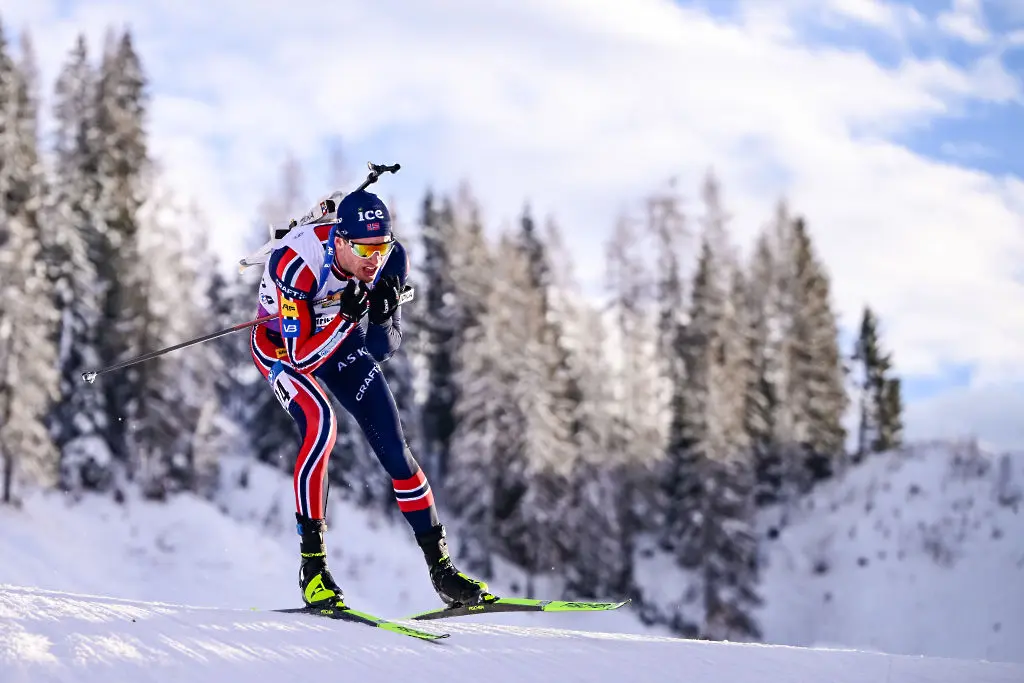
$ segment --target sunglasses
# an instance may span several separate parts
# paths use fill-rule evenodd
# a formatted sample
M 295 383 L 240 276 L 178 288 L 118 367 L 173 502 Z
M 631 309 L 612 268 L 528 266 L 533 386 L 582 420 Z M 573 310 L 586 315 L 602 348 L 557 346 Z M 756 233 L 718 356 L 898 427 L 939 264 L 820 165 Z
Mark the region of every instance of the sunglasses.
M 366 258 L 376 254 L 383 256 L 387 255 L 393 245 L 393 239 L 386 242 L 378 244 L 364 244 L 348 242 L 351 250 L 355 255 L 362 258 Z

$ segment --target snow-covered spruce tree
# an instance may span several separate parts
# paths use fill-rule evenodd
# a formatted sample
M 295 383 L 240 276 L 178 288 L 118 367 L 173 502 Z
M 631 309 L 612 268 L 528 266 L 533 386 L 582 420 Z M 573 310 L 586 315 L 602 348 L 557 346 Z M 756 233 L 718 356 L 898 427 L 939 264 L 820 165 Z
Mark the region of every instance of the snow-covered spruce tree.
M 699 590 L 685 595 L 668 607 L 668 623 L 681 632 L 716 639 L 756 638 L 760 634 L 749 612 L 757 604 L 756 539 L 753 533 L 754 469 L 746 426 L 746 396 L 751 373 L 749 322 L 746 314 L 745 285 L 728 239 L 717 183 L 710 176 L 704 186 L 704 233 L 692 291 L 689 322 L 677 345 L 687 376 L 674 397 L 665 481 L 668 507 L 662 545 L 672 550 Z
M 522 292 L 520 318 L 527 344 L 506 354 L 522 353 L 515 379 L 526 428 L 524 444 L 529 476 L 526 489 L 508 533 L 519 538 L 519 549 L 515 552 L 530 576 L 551 572 L 564 573 L 566 558 L 561 540 L 567 537 L 565 510 L 569 491 L 568 477 L 577 454 L 572 437 L 573 421 L 579 399 L 578 383 L 572 374 L 561 321 L 554 317 L 552 310 L 554 262 L 537 235 L 535 226 L 528 213 L 524 212 L 516 238 L 525 279 L 519 277 L 519 268 L 510 271 Z M 560 243 L 556 227 L 549 221 L 547 227 L 549 238 Z
M 682 369 L 672 351 L 676 343 L 676 338 L 686 321 L 686 294 L 684 284 L 684 248 L 689 238 L 689 232 L 680 196 L 673 181 L 666 192 L 654 194 L 647 199 L 648 225 L 655 238 L 657 258 L 656 279 L 656 301 L 658 312 L 657 340 L 657 354 L 664 366 L 663 373 L 664 377 L 662 401 L 666 409 L 666 419 L 674 385 L 683 380 Z
M 210 494 L 216 481 L 218 450 L 225 441 L 221 432 L 228 426 L 220 420 L 216 380 L 225 370 L 215 345 L 200 344 L 147 361 L 146 381 L 129 438 L 139 466 L 138 480 L 145 495 L 161 500 L 168 494 L 185 489 Z M 147 183 L 146 202 L 139 208 L 137 237 L 140 253 L 161 255 L 150 263 L 147 277 L 141 284 L 147 308 L 143 315 L 142 342 L 147 349 L 159 348 L 211 332 L 216 321 L 211 300 L 211 273 L 215 266 L 205 238 L 206 226 L 201 214 L 182 208 L 153 172 Z
M 763 603 L 757 590 L 759 575 L 757 563 L 757 539 L 753 528 L 754 506 L 754 472 L 741 458 L 707 462 L 703 473 L 706 502 L 704 523 L 701 528 L 701 542 L 705 553 L 700 572 L 702 588 L 703 625 L 700 631 L 701 637 L 714 640 L 743 641 L 758 640 L 763 636 L 752 611 Z
M 797 416 L 797 434 L 804 453 L 804 462 L 812 482 L 830 476 L 845 465 L 845 447 L 846 431 L 842 422 L 849 400 L 846 392 L 843 362 L 839 347 L 837 319 L 830 302 L 830 282 L 827 272 L 814 251 L 804 219 L 793 220 L 789 255 L 793 266 L 793 306 L 788 334 L 789 342 L 790 393 L 786 400 L 792 403 Z
M 451 443 L 456 426 L 453 407 L 458 399 L 454 378 L 460 318 L 450 250 L 458 238 L 451 201 L 445 198 L 438 207 L 434 194 L 428 191 L 423 200 L 420 219 L 422 254 L 419 262 L 424 296 L 420 300 L 416 322 L 420 331 L 419 344 L 423 351 L 426 389 L 422 415 L 422 431 L 425 450 L 422 456 L 422 464 L 433 485 L 443 492 L 449 470 Z
M 503 352 L 501 335 L 489 315 L 492 305 L 502 305 L 497 295 L 492 294 L 492 286 L 502 291 L 505 285 L 495 281 L 496 264 L 477 216 L 468 226 L 453 273 L 463 292 L 465 307 L 469 314 L 467 324 L 461 330 L 453 380 L 458 387 L 457 398 L 453 407 L 455 429 L 451 438 L 449 470 L 443 503 L 462 519 L 463 528 L 458 536 L 457 552 L 469 571 L 488 577 L 493 575 L 492 556 L 501 549 L 496 538 L 495 498 L 505 474 L 497 469 L 494 459 L 502 416 L 511 404 L 511 397 L 498 366 Z
M 892 376 L 892 361 L 890 353 L 885 353 L 881 347 L 878 318 L 869 307 L 864 307 L 859 334 L 855 342 L 852 356 L 857 392 L 859 418 L 856 450 L 852 457 L 854 462 L 860 462 L 867 454 L 880 452 L 900 447 L 902 439 L 902 409 L 899 380 Z
M 657 487 L 656 467 L 664 452 L 667 427 L 659 385 L 663 367 L 657 356 L 658 336 L 656 332 L 658 321 L 653 274 L 649 261 L 656 245 L 651 234 L 641 224 L 623 215 L 617 222 L 606 245 L 606 274 L 608 302 L 603 315 L 604 353 L 610 378 L 609 435 L 606 452 L 615 456 L 621 463 L 621 493 L 624 498 L 625 524 L 629 529 L 642 529 L 651 525 L 659 508 L 653 492 Z
M 692 573 L 698 572 L 702 559 L 701 529 L 706 522 L 705 474 L 708 463 L 713 457 L 709 418 L 711 362 L 711 349 L 714 339 L 716 321 L 721 317 L 721 291 L 713 286 L 713 264 L 710 246 L 703 240 L 692 288 L 690 318 L 684 334 L 678 335 L 675 352 L 685 367 L 686 381 L 675 386 L 663 481 L 666 504 L 661 542 L 663 548 L 672 552 L 680 566 Z M 664 606 L 669 626 L 683 635 L 694 636 L 699 633 L 700 606 L 695 604 L 696 594 L 681 595 L 677 602 Z
M 829 476 L 845 460 L 843 416 L 848 400 L 845 388 L 845 370 L 838 346 L 838 326 L 830 304 L 828 275 L 815 254 L 804 221 L 792 216 L 785 202 L 779 202 L 773 221 L 762 235 L 752 274 L 758 288 L 764 287 L 763 279 L 770 276 L 770 284 L 759 304 L 766 321 L 763 366 L 767 380 L 766 389 L 772 392 L 773 456 L 760 464 L 762 493 L 766 477 L 780 481 L 768 498 L 785 503 L 809 489 L 817 479 Z
M 34 63 L 30 45 L 24 44 L 21 68 L 12 60 L 3 30 L 0 26 L 0 502 L 11 504 L 14 500 L 16 483 L 47 485 L 56 481 L 58 454 L 46 425 L 46 418 L 57 397 L 58 375 L 56 368 L 57 351 L 52 338 L 57 319 L 52 286 L 48 278 L 44 260 L 41 215 L 44 186 L 38 146 L 38 110 Z
M 94 214 L 102 232 L 102 240 L 93 256 L 99 283 L 104 290 L 100 338 L 101 366 L 111 365 L 151 350 L 145 346 L 145 331 L 148 309 L 144 285 L 152 256 L 140 252 L 138 247 L 139 211 L 144 201 L 150 161 L 144 126 L 147 106 L 146 79 L 130 33 L 125 31 L 119 38 L 108 32 L 95 92 L 94 123 L 98 139 L 94 178 L 98 186 Z M 103 392 L 107 413 L 106 438 L 115 459 L 129 479 L 133 479 L 139 470 L 141 451 L 134 450 L 131 436 L 146 388 L 152 366 L 143 363 L 119 371 L 117 377 L 98 380 L 94 388 Z
M 454 451 L 450 473 L 449 497 L 467 520 L 467 541 L 486 542 L 487 551 L 515 562 L 524 560 L 521 552 L 522 536 L 520 509 L 530 482 L 530 464 L 527 459 L 527 418 L 521 398 L 520 366 L 529 343 L 529 334 L 522 320 L 528 309 L 524 287 L 527 275 L 517 247 L 508 236 L 504 236 L 495 250 L 487 303 L 477 331 L 470 328 L 466 349 L 459 352 L 459 364 L 464 374 L 461 388 L 472 393 L 458 401 L 459 411 L 473 423 L 456 429 L 458 448 Z M 471 411 L 469 402 L 474 396 L 481 405 Z M 479 496 L 479 501 L 470 502 L 471 496 Z M 487 449 L 474 452 L 473 447 Z
M 220 412 L 239 432 L 232 451 L 240 454 L 255 455 L 247 433 L 247 427 L 252 424 L 253 402 L 265 398 L 252 390 L 257 383 L 265 389 L 262 377 L 253 364 L 249 342 L 251 329 L 212 340 L 209 344 L 216 350 L 222 370 L 214 379 Z M 218 264 L 211 265 L 206 295 L 210 306 L 210 324 L 213 329 L 221 329 L 256 317 L 256 307 L 254 294 L 258 288 L 258 275 L 255 268 L 238 275 L 231 274 L 233 269 L 224 269 Z
M 885 381 L 879 400 L 879 415 L 880 429 L 879 440 L 875 447 L 879 451 L 897 449 L 903 446 L 903 403 L 900 377 L 890 377 Z
M 755 499 L 759 505 L 768 505 L 781 501 L 784 475 L 780 451 L 775 441 L 777 405 L 777 389 L 771 378 L 772 366 L 772 336 L 779 323 L 774 287 L 774 257 L 766 236 L 762 235 L 757 241 L 746 279 L 744 298 L 749 329 L 749 369 L 745 405 L 745 420 L 756 474 Z
M 102 358 L 100 342 L 104 290 L 95 270 L 105 240 L 95 213 L 99 189 L 96 175 L 99 135 L 95 127 L 95 71 L 89 63 L 85 37 L 80 34 L 56 81 L 53 117 L 55 121 L 52 178 L 44 212 L 46 220 L 44 260 L 54 289 L 54 303 L 60 319 L 55 331 L 60 379 L 59 399 L 48 417 L 50 431 L 60 451 L 60 486 L 69 491 L 104 489 L 110 482 L 110 451 L 106 438 L 107 420 L 103 390 L 82 381 L 82 373 L 100 368 Z
M 633 535 L 622 483 L 629 473 L 607 449 L 609 427 L 607 398 L 609 383 L 602 351 L 601 317 L 588 303 L 574 274 L 574 265 L 567 256 L 558 260 L 557 267 L 551 269 L 548 293 L 548 314 L 553 324 L 558 356 L 553 377 L 556 401 L 568 421 L 572 463 L 566 484 L 569 501 L 564 510 L 558 548 L 562 556 L 566 598 L 600 598 L 628 593 L 632 581 Z M 544 241 L 552 255 L 569 255 L 556 223 L 548 221 Z

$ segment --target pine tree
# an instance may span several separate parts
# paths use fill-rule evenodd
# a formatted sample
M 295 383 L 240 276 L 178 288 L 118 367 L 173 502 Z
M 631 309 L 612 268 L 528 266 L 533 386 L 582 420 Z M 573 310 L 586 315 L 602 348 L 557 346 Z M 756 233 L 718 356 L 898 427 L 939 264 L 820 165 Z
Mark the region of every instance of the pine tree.
M 607 363 L 603 355 L 600 314 L 588 304 L 574 275 L 574 266 L 557 224 L 549 219 L 543 240 L 547 254 L 557 255 L 547 276 L 548 335 L 555 353 L 552 390 L 557 409 L 567 422 L 571 465 L 563 483 L 567 502 L 562 508 L 557 551 L 562 559 L 566 598 L 595 598 L 628 592 L 632 584 L 633 554 L 633 535 L 626 491 L 632 491 L 634 484 L 622 485 L 635 475 L 610 453 L 608 447 L 610 402 L 608 396 L 611 383 L 606 371 Z
M 763 287 L 766 277 L 771 280 L 758 305 L 767 318 L 763 363 L 773 410 L 771 420 L 775 455 L 761 465 L 777 472 L 781 483 L 772 497 L 790 503 L 799 492 L 807 491 L 817 480 L 829 476 L 844 464 L 845 456 L 845 431 L 842 421 L 848 402 L 845 387 L 845 369 L 839 352 L 837 319 L 831 307 L 829 276 L 815 253 L 804 220 L 791 216 L 785 202 L 779 202 L 773 222 L 762 236 L 758 287 Z
M 791 256 L 793 265 L 794 306 L 789 330 L 790 358 L 789 365 L 791 372 L 789 400 L 797 412 L 799 441 L 804 453 L 805 464 L 813 480 L 828 477 L 844 465 L 846 432 L 842 421 L 848 404 L 844 372 L 838 339 L 838 324 L 830 303 L 830 285 L 828 275 L 814 252 L 805 222 L 798 217 L 792 224 Z
M 666 474 L 663 478 L 667 507 L 662 542 L 663 547 L 674 552 L 681 566 L 694 569 L 700 562 L 700 545 L 696 534 L 703 522 L 703 495 L 702 470 L 704 462 L 713 458 L 709 412 L 712 401 L 711 373 L 712 347 L 715 341 L 717 323 L 721 316 L 722 298 L 714 283 L 714 263 L 710 244 L 703 240 L 692 287 L 689 322 L 684 333 L 677 338 L 675 352 L 683 363 L 687 381 L 676 385 L 673 395 L 669 442 L 666 451 Z
M 423 465 L 433 484 L 443 490 L 448 475 L 452 438 L 457 427 L 453 408 L 458 400 L 457 387 L 454 379 L 459 327 L 459 310 L 452 270 L 452 256 L 450 250 L 460 236 L 456 232 L 454 214 L 450 199 L 443 200 L 441 207 L 436 206 L 433 193 L 428 192 L 423 201 L 420 222 L 423 247 L 421 267 L 423 286 L 426 295 L 417 320 L 418 328 L 422 331 L 421 342 L 425 359 L 426 393 L 422 415 L 424 444 Z
M 41 218 L 43 187 L 38 148 L 38 111 L 33 57 L 29 43 L 24 44 L 22 70 L 16 66 L 9 53 L 4 32 L 0 27 L 0 275 L 0 421 L 0 502 L 13 503 L 16 481 L 46 485 L 54 482 L 57 470 L 57 452 L 45 423 L 45 418 L 57 397 L 56 347 L 52 343 L 57 316 L 53 303 L 53 293 L 44 262 Z
M 506 389 L 495 364 L 502 355 L 500 337 L 485 317 L 491 297 L 495 264 L 480 230 L 472 229 L 467 238 L 467 245 L 457 271 L 458 280 L 470 296 L 470 306 L 474 313 L 470 323 L 462 330 L 454 380 L 460 388 L 453 409 L 456 427 L 451 440 L 448 481 L 444 503 L 464 521 L 464 529 L 459 535 L 458 552 L 468 570 L 486 577 L 493 576 L 492 556 L 498 549 L 495 543 L 495 494 L 503 474 L 496 470 L 493 458 L 502 405 L 508 399 Z
M 698 595 L 685 595 L 670 607 L 669 623 L 678 631 L 719 639 L 758 638 L 759 632 L 750 610 L 757 605 L 756 539 L 752 530 L 755 472 L 747 426 L 748 416 L 747 398 L 752 372 L 748 290 L 728 239 L 717 183 L 710 175 L 704 184 L 704 233 L 693 285 L 689 321 L 676 346 L 685 370 L 686 384 L 678 386 L 674 396 L 665 481 L 668 506 L 662 545 L 673 551 L 680 566 L 690 571 L 701 589 Z
M 901 388 L 901 380 L 897 377 L 891 377 L 886 380 L 879 399 L 880 406 L 879 410 L 881 427 L 879 440 L 875 446 L 877 451 L 893 450 L 903 446 L 903 404 Z
M 865 307 L 852 358 L 860 375 L 857 379 L 859 418 L 857 448 L 852 460 L 859 463 L 867 454 L 898 448 L 901 442 L 902 430 L 902 406 L 899 379 L 891 377 L 892 363 L 891 354 L 882 352 L 879 338 L 878 319 L 870 307 Z
M 521 250 L 526 261 L 528 273 L 528 281 L 531 288 L 539 293 L 541 309 L 541 319 L 546 319 L 548 314 L 548 288 L 551 283 L 551 272 L 552 266 L 538 232 L 528 204 L 523 210 L 519 221 L 520 229 L 518 235 Z
M 646 262 L 646 249 L 656 248 L 651 235 L 623 215 L 617 222 L 606 245 L 606 277 L 609 300 L 604 316 L 604 352 L 611 380 L 608 395 L 610 405 L 608 411 L 609 435 L 606 452 L 622 463 L 623 480 L 621 485 L 627 528 L 634 529 L 650 528 L 657 517 L 658 506 L 654 492 L 657 488 L 656 468 L 664 453 L 667 423 L 662 404 L 664 397 L 659 384 L 664 369 L 658 358 L 657 310 L 654 299 L 654 284 L 651 271 Z
M 95 264 L 99 258 L 103 238 L 95 214 L 97 196 L 96 167 L 98 136 L 94 124 L 94 91 L 96 75 L 89 63 L 86 40 L 80 35 L 56 81 L 54 115 L 55 122 L 53 183 L 47 195 L 44 213 L 47 217 L 44 255 L 49 277 L 54 286 L 54 303 L 60 317 L 54 340 L 59 350 L 60 397 L 48 419 L 51 433 L 61 452 L 60 485 L 66 490 L 101 489 L 109 483 L 110 452 L 105 436 L 107 422 L 103 391 L 97 386 L 84 383 L 80 378 L 84 372 L 97 369 L 101 364 L 100 333 L 104 291 L 98 279 Z
M 609 595 L 620 595 L 632 592 L 634 577 L 633 553 L 635 532 L 627 506 L 628 501 L 621 493 L 621 483 L 631 475 L 622 464 L 610 463 L 604 453 L 582 453 L 576 460 L 567 484 L 569 499 L 563 509 L 565 517 L 561 522 L 567 533 L 561 540 L 561 551 L 568 560 L 565 569 L 567 599 L 603 599 Z
M 492 572 L 492 555 L 500 554 L 508 559 L 519 559 L 514 550 L 520 542 L 509 533 L 507 521 L 514 517 L 528 487 L 525 440 L 526 420 L 518 394 L 518 367 L 527 338 L 521 317 L 525 308 L 522 302 L 525 269 L 517 273 L 520 254 L 511 240 L 504 238 L 491 260 L 478 241 L 473 252 L 478 260 L 473 270 L 465 263 L 461 275 L 476 285 L 476 292 L 486 296 L 480 317 L 464 331 L 464 342 L 459 349 L 456 378 L 459 388 L 455 409 L 457 424 L 452 440 L 451 463 L 446 499 L 467 523 L 462 539 L 467 566 L 488 576 Z
M 147 378 L 131 437 L 140 465 L 139 482 L 145 494 L 160 499 L 173 492 L 184 490 L 210 492 L 216 477 L 217 447 L 224 442 L 220 431 L 225 425 L 217 419 L 216 380 L 225 370 L 216 348 L 209 344 L 201 344 L 148 361 Z M 179 205 L 169 191 L 153 177 L 138 216 L 138 243 L 142 253 L 159 254 L 163 257 L 150 265 L 143 293 L 148 305 L 142 330 L 145 347 L 155 348 L 197 337 L 212 330 L 215 322 L 210 294 L 210 275 L 216 266 L 208 247 L 206 223 L 199 213 Z
M 647 203 L 649 229 L 655 235 L 657 258 L 656 296 L 658 311 L 658 356 L 666 361 L 665 376 L 668 381 L 666 405 L 671 401 L 671 387 L 684 378 L 672 352 L 681 327 L 685 324 L 685 289 L 683 283 L 683 246 L 689 235 L 685 216 L 682 210 L 681 200 L 672 181 L 667 192 L 650 196 Z
M 578 384 L 572 376 L 560 321 L 554 318 L 551 311 L 552 264 L 538 239 L 533 243 L 541 248 L 520 249 L 521 266 L 510 270 L 513 285 L 519 289 L 518 313 L 525 340 L 517 349 L 507 349 L 506 354 L 520 359 L 514 378 L 521 410 L 525 419 L 524 457 L 528 465 L 527 489 L 513 519 L 508 520 L 508 533 L 519 540 L 519 548 L 512 550 L 531 575 L 553 571 L 562 572 L 565 559 L 557 540 L 565 535 L 564 526 L 569 479 L 576 453 L 572 439 L 573 419 L 578 401 Z M 520 245 L 530 244 L 531 221 L 526 215 L 519 234 Z M 548 223 L 549 238 L 557 240 L 555 227 Z
M 119 39 L 108 34 L 95 95 L 96 126 L 100 141 L 96 164 L 96 180 L 99 184 L 95 213 L 101 227 L 103 239 L 95 259 L 98 280 L 105 289 L 101 325 L 105 332 L 101 338 L 101 365 L 110 365 L 146 352 L 148 307 L 145 297 L 148 262 L 152 255 L 141 253 L 138 244 L 139 210 L 145 200 L 145 179 L 150 165 L 144 128 L 147 99 L 145 77 L 130 34 L 126 31 Z M 151 445 L 132 439 L 136 416 L 146 412 L 140 401 L 150 392 L 147 388 L 153 365 L 143 363 L 120 370 L 116 381 L 107 380 L 102 385 L 108 413 L 107 440 L 116 459 L 124 465 L 127 476 L 133 479 L 138 472 L 145 450 Z
M 755 500 L 760 506 L 779 502 L 782 498 L 784 470 L 781 455 L 776 443 L 777 390 L 772 377 L 772 335 L 778 321 L 777 312 L 773 306 L 774 256 L 766 236 L 762 235 L 757 241 L 746 281 L 744 296 L 749 324 L 749 367 L 745 401 L 745 428 L 750 442 L 755 471 Z
M 736 641 L 760 639 L 762 633 L 752 611 L 763 603 L 758 593 L 757 540 L 753 530 L 754 484 L 753 471 L 744 460 L 735 458 L 722 461 L 706 461 L 704 471 L 705 509 L 700 530 L 704 556 L 702 561 L 701 576 L 704 620 L 700 636 L 707 639 Z

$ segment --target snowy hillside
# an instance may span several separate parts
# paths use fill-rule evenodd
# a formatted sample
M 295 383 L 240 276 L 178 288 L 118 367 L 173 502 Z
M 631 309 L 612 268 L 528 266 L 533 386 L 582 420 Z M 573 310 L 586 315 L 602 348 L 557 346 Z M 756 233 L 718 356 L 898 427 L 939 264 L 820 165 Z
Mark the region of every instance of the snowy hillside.
M 688 683 L 741 683 L 747 681 L 859 683 L 863 681 L 954 683 L 1020 683 L 1024 678 L 1024 665 L 907 657 L 851 651 L 713 643 L 658 637 L 481 624 L 469 618 L 428 627 L 451 634 L 445 641 L 429 643 L 359 625 L 339 623 L 308 616 L 125 601 L 91 596 L 62 594 L 0 586 L 0 681 L 11 683 L 45 680 L 81 683 L 116 681 L 264 682 L 290 680 L 356 680 L 367 683 L 415 679 L 475 683 L 484 675 L 490 683 L 530 681 L 645 682 L 684 680 Z
M 835 645 L 896 653 L 1024 662 L 1024 457 L 992 456 L 966 445 L 935 444 L 873 457 L 836 480 L 823 485 L 794 510 L 768 510 L 760 521 L 762 537 L 776 539 L 765 543 L 761 594 L 766 602 L 758 616 L 767 641 L 795 645 Z M 664 604 L 685 594 L 686 581 L 658 551 L 644 551 L 639 577 L 647 596 Z
M 803 646 L 827 646 L 903 654 L 1024 663 L 1024 503 L 1021 498 L 1024 468 L 1020 459 L 996 459 L 935 446 L 899 456 L 879 456 L 816 492 L 801 509 L 790 511 L 775 540 L 766 544 L 760 619 L 766 642 Z M 229 457 L 224 462 L 225 492 L 216 504 L 181 495 L 162 505 L 129 498 L 124 506 L 92 497 L 75 504 L 56 493 L 29 496 L 21 509 L 0 508 L 0 583 L 128 599 L 246 610 L 296 605 L 297 541 L 293 527 L 291 482 L 280 472 Z M 438 605 L 419 553 L 402 519 L 391 520 L 346 504 L 332 493 L 328 538 L 332 566 L 352 605 L 387 616 L 408 614 Z M 489 615 L 478 620 L 489 625 L 597 630 L 654 637 L 669 635 L 667 629 L 644 626 L 633 609 L 606 614 Z M 684 595 L 686 585 L 665 556 L 641 553 L 638 575 L 644 598 L 668 601 Z M 506 571 L 491 585 L 499 593 L 513 594 L 514 572 Z M 761 524 L 766 535 L 782 513 L 770 510 Z M 538 581 L 536 597 L 558 597 Z
M 222 462 L 225 487 L 217 505 L 186 495 L 172 497 L 167 503 L 146 502 L 130 496 L 122 507 L 107 498 L 87 497 L 77 504 L 56 493 L 29 495 L 20 511 L 0 506 L 0 583 L 134 599 L 240 609 L 290 607 L 302 604 L 297 586 L 298 544 L 294 523 L 291 478 L 264 465 L 226 456 Z M 413 613 L 441 605 L 429 582 L 424 560 L 404 521 L 350 505 L 333 492 L 330 498 L 328 546 L 332 571 L 353 606 L 385 615 Z M 650 632 L 631 612 L 604 615 L 601 627 L 628 633 Z M 545 614 L 545 625 L 587 629 L 589 615 Z M 500 623 L 529 625 L 531 615 L 505 614 Z M 512 595 L 507 582 L 491 582 L 492 589 Z

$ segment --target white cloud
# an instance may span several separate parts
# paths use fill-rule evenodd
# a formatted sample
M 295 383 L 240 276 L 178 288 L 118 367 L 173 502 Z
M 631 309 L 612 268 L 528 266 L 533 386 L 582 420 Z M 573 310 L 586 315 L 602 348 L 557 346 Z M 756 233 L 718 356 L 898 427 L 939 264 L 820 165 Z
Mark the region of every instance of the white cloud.
M 825 5 L 830 11 L 842 17 L 860 22 L 886 31 L 896 35 L 903 35 L 910 29 L 922 28 L 925 22 L 924 17 L 913 7 L 901 4 L 886 3 L 881 0 L 826 0 Z
M 153 145 L 179 187 L 198 197 L 218 222 L 214 243 L 241 255 L 237 245 L 286 149 L 310 158 L 323 138 L 336 135 L 376 161 L 401 161 L 404 170 L 379 191 L 396 196 L 403 215 L 413 215 L 426 183 L 446 189 L 464 177 L 471 180 L 492 225 L 514 217 L 528 197 L 540 214 L 554 213 L 567 232 L 579 273 L 592 284 L 600 278 L 605 238 L 617 211 L 675 174 L 693 198 L 703 171 L 712 164 L 723 181 L 738 240 L 746 247 L 783 192 L 807 219 L 834 278 L 834 295 L 845 323 L 853 324 L 866 301 L 879 310 L 902 372 L 931 373 L 948 364 L 977 364 L 980 377 L 1024 374 L 1024 287 L 1019 283 L 1024 252 L 1024 205 L 1019 180 L 1000 178 L 916 155 L 886 139 L 975 101 L 1021 101 L 1020 83 L 993 58 L 964 67 L 936 60 L 910 60 L 886 70 L 863 52 L 800 46 L 789 21 L 805 2 L 747 4 L 739 22 L 730 25 L 664 0 L 526 0 L 485 3 L 457 0 L 436 4 L 375 0 L 291 3 L 179 0 L 96 0 L 59 19 L 55 4 L 0 0 L 0 16 L 47 38 L 43 72 L 51 78 L 81 27 L 97 38 L 107 22 L 130 22 L 155 91 L 152 112 Z M 881 26 L 913 18 L 880 2 L 829 0 L 829 10 Z M 406 143 L 392 159 L 390 142 L 398 137 Z M 327 188 L 310 187 L 310 203 Z
M 953 5 L 951 9 L 940 14 L 936 21 L 940 29 L 950 35 L 972 44 L 981 45 L 989 42 L 992 37 L 983 17 L 981 0 L 953 0 Z

